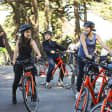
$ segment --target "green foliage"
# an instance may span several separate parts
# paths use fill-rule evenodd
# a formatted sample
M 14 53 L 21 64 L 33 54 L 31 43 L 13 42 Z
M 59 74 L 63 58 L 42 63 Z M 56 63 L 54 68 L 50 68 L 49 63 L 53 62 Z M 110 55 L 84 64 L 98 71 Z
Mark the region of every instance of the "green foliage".
M 91 7 L 90 10 L 91 10 L 95 13 L 96 13 L 100 16 L 107 20 L 112 21 L 112 4 L 111 0 L 102 0 L 102 2 L 89 2 L 91 3 Z
M 9 40 L 14 40 L 14 35 L 15 27 L 13 19 L 13 17 L 14 16 L 10 15 L 8 16 L 7 16 L 4 22 L 3 27 L 3 28 L 5 31 Z
M 112 49 L 112 39 L 108 40 L 107 39 L 106 44 L 107 46 Z

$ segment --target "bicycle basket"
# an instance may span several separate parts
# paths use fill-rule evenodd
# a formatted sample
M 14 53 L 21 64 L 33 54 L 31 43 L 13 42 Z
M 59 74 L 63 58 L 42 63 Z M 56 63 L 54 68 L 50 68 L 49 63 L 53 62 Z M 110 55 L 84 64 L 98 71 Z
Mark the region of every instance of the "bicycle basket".
M 34 67 L 34 65 L 30 63 L 29 64 L 25 64 L 24 67 L 24 71 L 27 72 L 32 71 L 32 70 Z

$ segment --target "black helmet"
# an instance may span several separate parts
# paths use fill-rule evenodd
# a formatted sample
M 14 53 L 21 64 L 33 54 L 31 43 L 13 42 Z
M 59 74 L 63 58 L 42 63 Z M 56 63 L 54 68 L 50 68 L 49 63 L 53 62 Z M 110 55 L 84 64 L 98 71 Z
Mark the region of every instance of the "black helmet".
M 95 28 L 95 24 L 91 21 L 86 21 L 83 26 L 85 27 L 89 27 L 93 30 L 91 31 L 97 31 L 93 28 Z
M 43 33 L 45 34 L 50 34 L 52 37 L 52 32 L 47 30 L 47 31 Z
M 19 32 L 25 31 L 26 30 L 32 28 L 31 25 L 27 24 L 23 24 L 25 25 L 21 25 L 19 29 Z

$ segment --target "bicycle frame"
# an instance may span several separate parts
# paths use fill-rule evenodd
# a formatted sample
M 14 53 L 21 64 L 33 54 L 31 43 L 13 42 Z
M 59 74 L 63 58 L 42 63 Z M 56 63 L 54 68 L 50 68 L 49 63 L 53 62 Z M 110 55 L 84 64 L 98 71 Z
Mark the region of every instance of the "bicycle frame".
M 59 57 L 56 59 L 58 62 L 55 68 L 52 73 L 52 77 L 53 76 L 59 66 L 61 66 L 62 71 L 65 78 L 65 75 L 64 68 L 67 74 L 67 76 L 69 76 L 68 72 L 65 66 L 64 67 L 63 69 L 63 64 L 64 64 L 62 59 L 63 58 Z M 45 75 L 46 77 L 47 74 L 45 72 L 46 69 L 44 68 L 49 65 L 49 63 L 48 63 L 46 64 L 45 65 L 40 71 L 39 74 L 41 75 Z M 44 74 L 42 71 L 44 69 Z
M 33 81 L 34 83 L 33 76 L 32 77 L 31 72 L 25 72 L 25 73 L 22 79 L 20 84 L 22 85 L 23 82 L 26 77 L 28 77 L 26 85 L 26 91 L 28 96 L 29 92 L 29 87 L 30 79 L 28 78 L 31 78 L 32 91 L 33 96 L 34 94 L 34 85 Z
M 48 62 L 47 65 L 46 63 L 40 71 L 39 74 L 42 75 L 47 76 L 47 74 L 45 72 L 47 68 L 46 68 L 49 64 Z M 41 71 L 44 70 L 44 72 Z
M 107 101 L 112 102 L 112 89 L 110 88 L 108 92 L 107 96 L 104 100 L 102 105 L 101 112 L 104 112 L 104 109 L 106 105 Z M 112 111 L 110 108 L 108 111 L 107 109 L 107 112 L 108 112 Z M 107 106 L 109 109 L 110 107 L 111 106 Z
M 102 91 L 104 83 L 104 82 L 107 83 L 106 76 L 105 72 L 104 74 L 105 71 L 102 67 L 99 73 L 91 84 L 90 80 L 90 76 L 87 76 L 87 77 L 83 86 L 88 87 L 91 94 L 94 105 L 95 105 L 99 102 Z M 92 87 L 94 85 L 96 81 L 99 77 L 102 77 L 103 78 L 102 81 L 98 95 L 97 100 L 95 97 L 94 91 Z M 100 74 L 103 73 L 103 75 Z
M 81 87 L 81 88 L 78 99 L 77 98 L 77 102 L 75 107 L 77 110 L 79 103 L 79 99 L 80 101 L 81 94 L 83 90 L 83 87 L 85 87 L 89 88 L 89 90 L 91 94 L 94 105 L 98 103 L 99 102 L 102 91 L 104 82 L 106 82 L 106 74 L 103 74 L 103 76 L 100 74 L 105 72 L 106 71 L 102 68 L 101 68 L 99 73 L 95 78 L 91 84 L 90 80 L 90 76 L 87 76 L 84 82 Z M 98 95 L 97 100 L 95 97 L 94 91 L 92 87 L 95 83 L 96 81 L 99 77 L 102 77 L 103 78 L 102 82 Z M 87 93 L 84 100 L 83 111 L 84 109 L 86 101 L 85 103 L 85 101 L 87 97 Z

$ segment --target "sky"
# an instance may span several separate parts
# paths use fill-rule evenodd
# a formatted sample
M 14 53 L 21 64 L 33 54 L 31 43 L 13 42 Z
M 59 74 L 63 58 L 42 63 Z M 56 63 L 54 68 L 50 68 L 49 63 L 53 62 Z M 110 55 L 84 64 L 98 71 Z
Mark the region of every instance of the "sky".
M 106 20 L 104 20 L 104 19 L 100 17 L 95 15 L 96 14 L 90 13 L 88 13 L 88 20 L 90 20 L 94 22 L 96 27 L 95 26 L 96 30 L 96 33 L 101 37 L 103 41 L 108 40 L 112 38 L 112 22 L 110 22 Z
M 112 22 L 110 22 L 106 20 L 105 20 L 102 18 L 92 13 L 88 13 L 88 20 L 93 21 L 95 23 L 96 27 L 96 33 L 101 37 L 103 41 L 110 40 L 108 39 L 112 38 L 112 32 L 111 34 L 112 30 Z M 4 21 L 6 16 L 7 15 L 10 13 L 7 11 L 0 11 L 0 23 L 1 25 Z M 74 25 L 73 23 L 76 23 L 72 21 L 71 23 Z M 81 25 L 82 27 L 83 22 Z
M 10 14 L 9 13 L 9 11 L 2 11 L 0 10 L 0 24 L 2 24 L 4 22 L 6 15 Z M 3 8 L 1 5 L 0 8 L 0 9 L 4 9 Z

